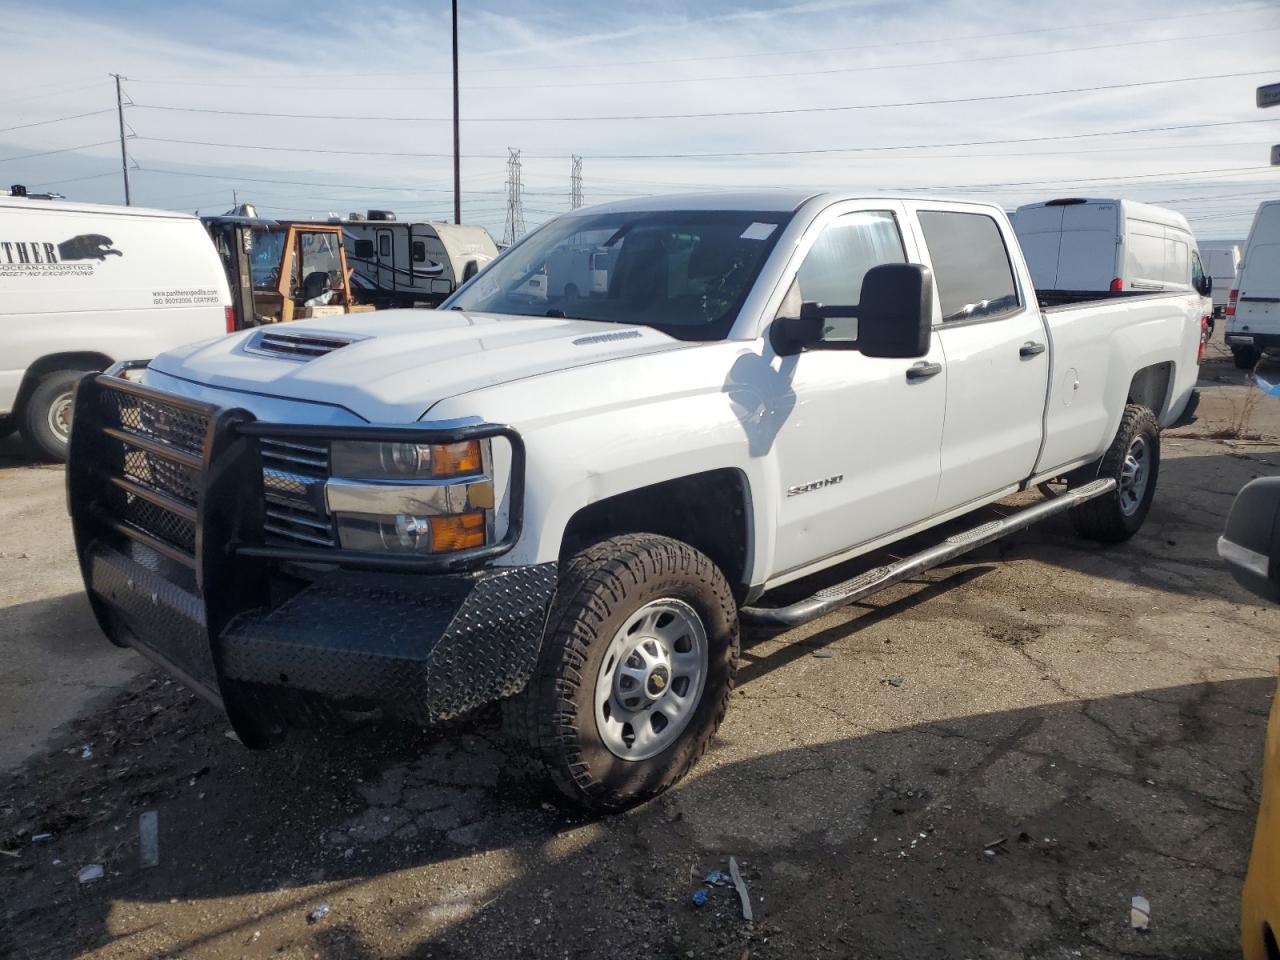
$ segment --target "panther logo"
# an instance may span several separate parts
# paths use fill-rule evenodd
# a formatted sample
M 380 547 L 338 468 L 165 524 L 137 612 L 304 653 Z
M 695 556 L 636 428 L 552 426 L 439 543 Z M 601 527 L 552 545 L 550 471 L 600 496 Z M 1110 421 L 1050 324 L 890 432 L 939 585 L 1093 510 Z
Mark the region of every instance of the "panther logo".
M 112 248 L 113 242 L 108 236 L 97 234 L 78 235 L 59 244 L 58 249 L 60 260 L 64 261 L 96 259 L 103 262 L 107 256 L 123 256 L 123 252 Z

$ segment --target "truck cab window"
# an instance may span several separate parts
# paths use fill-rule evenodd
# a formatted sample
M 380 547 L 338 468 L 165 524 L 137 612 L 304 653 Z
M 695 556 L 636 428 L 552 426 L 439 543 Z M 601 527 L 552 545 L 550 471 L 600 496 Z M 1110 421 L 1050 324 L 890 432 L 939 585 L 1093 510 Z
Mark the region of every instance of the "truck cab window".
M 1198 252 L 1191 250 L 1191 280 L 1193 288 L 1199 290 L 1205 277 L 1205 273 Z
M 929 253 L 944 322 L 995 318 L 1018 310 L 1020 302 L 1007 250 L 995 219 L 982 214 L 935 211 L 921 211 L 918 217 Z
M 897 223 L 892 213 L 885 211 L 861 211 L 839 217 L 823 229 L 798 270 L 793 290 L 788 293 L 786 304 L 813 302 L 829 305 L 853 306 L 859 303 L 863 279 L 868 269 L 881 264 L 907 261 Z M 831 318 L 826 323 L 826 340 L 857 340 L 857 318 Z

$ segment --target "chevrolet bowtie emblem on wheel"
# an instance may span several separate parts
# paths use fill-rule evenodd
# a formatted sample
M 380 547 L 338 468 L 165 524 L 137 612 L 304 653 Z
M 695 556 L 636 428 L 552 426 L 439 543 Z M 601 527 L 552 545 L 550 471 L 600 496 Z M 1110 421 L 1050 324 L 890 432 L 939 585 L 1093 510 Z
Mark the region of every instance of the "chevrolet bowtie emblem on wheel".
M 656 690 L 660 690 L 664 688 L 666 684 L 666 681 L 663 675 L 655 673 L 651 677 L 650 684 Z

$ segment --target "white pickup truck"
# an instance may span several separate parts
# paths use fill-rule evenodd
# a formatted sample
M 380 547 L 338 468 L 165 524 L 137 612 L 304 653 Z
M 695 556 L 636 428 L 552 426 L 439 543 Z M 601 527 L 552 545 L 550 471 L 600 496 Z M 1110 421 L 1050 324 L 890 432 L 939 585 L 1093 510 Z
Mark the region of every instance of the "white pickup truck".
M 433 312 L 403 310 L 293 323 L 288 330 L 252 330 L 156 356 L 135 383 L 116 370 L 83 378 L 77 394 L 67 491 L 85 583 L 102 628 L 114 642 L 133 645 L 222 707 L 247 746 L 264 746 L 283 728 L 370 704 L 424 723 L 448 719 L 496 701 L 565 794 L 591 809 L 617 810 L 660 793 L 689 771 L 721 724 L 735 678 L 740 619 L 783 626 L 803 622 L 1052 513 L 1069 510 L 1084 537 L 1120 542 L 1142 526 L 1157 485 L 1160 429 L 1181 415 L 1194 391 L 1202 309 L 1197 292 L 1171 292 L 1040 307 L 1009 221 L 998 207 L 974 203 L 776 193 L 645 199 L 574 211 L 532 233 Z M 1053 497 L 781 606 L 770 591 L 920 532 L 1023 489 L 1055 482 Z M 524 292 L 557 247 L 573 244 L 610 250 L 608 283 L 568 300 Z

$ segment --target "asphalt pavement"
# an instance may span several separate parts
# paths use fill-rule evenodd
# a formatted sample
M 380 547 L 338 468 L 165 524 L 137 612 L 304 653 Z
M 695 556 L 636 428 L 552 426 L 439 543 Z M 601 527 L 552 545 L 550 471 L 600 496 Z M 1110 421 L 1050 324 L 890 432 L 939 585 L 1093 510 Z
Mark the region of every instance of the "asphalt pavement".
M 489 712 L 465 727 L 425 732 L 378 720 L 349 731 L 295 734 L 283 748 L 253 754 L 234 741 L 216 711 L 100 636 L 81 593 L 58 467 L 31 463 L 12 440 L 0 442 L 0 902 L 0 956 L 21 958 L 458 957 L 1001 958 L 1237 957 L 1238 900 L 1259 792 L 1262 737 L 1280 651 L 1280 613 L 1247 596 L 1223 569 L 1213 549 L 1232 496 L 1246 481 L 1280 469 L 1280 400 L 1262 396 L 1217 352 L 1203 370 L 1199 421 L 1165 433 L 1158 495 L 1146 526 L 1130 543 L 1110 549 L 1076 539 L 1065 518 L 1051 521 L 797 631 L 746 633 L 738 691 L 715 745 L 686 781 L 662 798 L 628 814 L 593 820 L 559 807 Z M 755 919 L 745 921 L 735 890 L 702 882 L 733 857 L 747 886 Z M 159 866 L 140 866 L 139 814 L 159 814 Z M 1129 927 L 1132 896 L 1150 899 L 1151 931 Z M 104 879 L 81 884 L 79 870 L 100 863 Z

